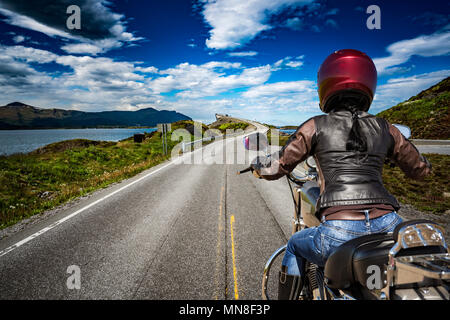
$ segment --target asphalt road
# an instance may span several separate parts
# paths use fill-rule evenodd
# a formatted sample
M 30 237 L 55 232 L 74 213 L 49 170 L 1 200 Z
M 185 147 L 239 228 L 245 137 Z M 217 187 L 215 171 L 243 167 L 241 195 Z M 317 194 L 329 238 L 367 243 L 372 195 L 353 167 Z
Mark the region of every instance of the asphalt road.
M 248 155 L 242 146 L 242 136 L 213 143 L 188 155 L 189 160 L 203 151 L 204 162 L 210 163 L 216 158 L 216 164 L 180 164 L 175 161 L 159 165 L 132 178 L 97 192 L 87 198 L 73 203 L 5 238 L 0 241 L 0 299 L 260 299 L 262 273 L 265 262 L 275 249 L 284 244 L 290 232 L 290 218 L 293 208 L 286 180 L 272 182 L 257 180 L 250 174 L 237 176 L 236 172 L 247 165 L 229 159 L 244 154 L 251 160 L 255 154 Z M 75 274 L 71 266 L 79 269 L 79 289 L 73 287 Z M 226 163 L 217 164 L 223 150 L 227 150 Z
M 266 261 L 277 248 L 284 244 L 290 235 L 293 206 L 286 180 L 268 181 L 255 179 L 251 174 L 236 175 L 237 171 L 247 167 L 243 160 L 253 159 L 256 153 L 245 151 L 242 145 L 242 136 L 212 143 L 177 160 L 165 163 L 54 211 L 43 218 L 0 240 L 0 299 L 260 299 L 262 272 Z M 79 268 L 79 289 L 73 287 L 73 268 Z M 194 163 L 197 155 L 203 155 L 201 164 L 185 164 L 189 160 Z M 270 285 L 271 291 L 276 288 L 274 276 Z M 254 123 L 258 130 L 264 129 L 260 124 Z
M 450 155 L 450 140 L 439 140 L 417 139 L 411 139 L 412 143 L 416 146 L 421 153 L 434 153 L 446 155 Z
M 450 155 L 450 145 L 433 145 L 429 144 L 431 145 L 416 145 L 417 149 L 422 153 L 434 153 L 446 155 Z

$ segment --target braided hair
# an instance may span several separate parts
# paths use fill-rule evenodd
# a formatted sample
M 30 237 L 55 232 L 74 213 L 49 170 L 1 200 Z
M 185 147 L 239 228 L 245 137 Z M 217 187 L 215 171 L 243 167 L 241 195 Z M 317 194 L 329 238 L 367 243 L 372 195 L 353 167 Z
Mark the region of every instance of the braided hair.
M 348 93 L 335 96 L 330 103 L 336 106 L 332 111 L 346 110 L 351 112 L 352 118 L 352 125 L 346 144 L 346 150 L 350 151 L 367 152 L 367 143 L 361 128 L 359 119 L 358 111 L 364 109 L 364 105 L 367 103 L 367 99 L 365 96 L 358 94 Z
M 349 151 L 353 151 L 366 152 L 367 150 L 367 144 L 361 129 L 359 120 L 358 111 L 353 105 L 346 105 L 344 108 L 352 113 L 352 125 L 346 145 L 346 149 Z

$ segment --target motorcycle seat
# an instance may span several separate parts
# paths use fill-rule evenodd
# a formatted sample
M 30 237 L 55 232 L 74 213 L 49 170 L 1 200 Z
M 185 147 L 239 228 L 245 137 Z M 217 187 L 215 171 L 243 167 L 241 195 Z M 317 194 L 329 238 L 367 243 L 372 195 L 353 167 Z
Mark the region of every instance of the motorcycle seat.
M 348 289 L 358 283 L 366 288 L 367 280 L 373 273 L 373 269 L 369 269 L 370 265 L 379 267 L 382 284 L 384 288 L 384 282 L 387 278 L 385 272 L 387 268 L 389 250 L 391 249 L 394 244 L 399 231 L 402 227 L 413 224 L 424 223 L 434 223 L 428 220 L 414 220 L 412 221 L 406 221 L 397 226 L 393 233 L 379 233 L 367 235 L 353 239 L 341 245 L 337 249 L 327 260 L 324 270 L 324 275 L 326 283 L 330 288 L 337 289 Z M 396 256 L 441 253 L 447 252 L 446 248 L 439 246 L 428 246 L 403 249 Z
M 386 278 L 384 273 L 388 259 L 388 253 L 394 243 L 392 234 L 384 233 L 372 234 L 353 239 L 341 245 L 327 260 L 325 265 L 324 274 L 326 283 L 330 288 L 337 289 L 347 289 L 359 282 L 361 285 L 366 286 L 367 278 L 372 274 L 367 267 L 375 265 L 379 266 L 382 282 Z

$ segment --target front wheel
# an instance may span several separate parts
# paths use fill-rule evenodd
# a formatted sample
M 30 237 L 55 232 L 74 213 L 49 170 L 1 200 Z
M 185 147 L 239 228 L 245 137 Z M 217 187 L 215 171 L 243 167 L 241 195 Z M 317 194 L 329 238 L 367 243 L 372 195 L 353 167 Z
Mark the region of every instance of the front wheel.
M 266 263 L 263 274 L 262 285 L 262 299 L 265 300 L 271 300 L 268 295 L 267 290 L 269 279 L 270 271 L 274 262 L 278 256 L 279 257 L 286 250 L 287 246 L 286 244 L 275 251 Z

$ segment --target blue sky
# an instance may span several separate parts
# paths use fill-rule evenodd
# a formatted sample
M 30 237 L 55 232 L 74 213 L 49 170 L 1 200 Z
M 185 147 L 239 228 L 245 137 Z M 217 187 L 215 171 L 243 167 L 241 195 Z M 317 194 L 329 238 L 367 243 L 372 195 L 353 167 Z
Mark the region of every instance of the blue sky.
M 317 71 L 322 61 L 336 49 L 351 48 L 363 51 L 373 58 L 378 70 L 378 86 L 371 112 L 376 113 L 404 100 L 450 75 L 450 4 L 446 1 L 383 1 L 243 0 L 157 1 L 46 0 L 32 1 L 0 0 L 0 105 L 18 101 L 43 108 L 60 108 L 87 111 L 118 110 L 136 110 L 149 107 L 179 111 L 195 119 L 208 123 L 214 121 L 214 112 L 224 113 L 278 125 L 296 125 L 319 113 L 316 81 Z M 81 8 L 81 30 L 69 30 L 66 25 L 68 6 L 74 4 Z M 369 30 L 366 25 L 368 5 L 378 5 L 381 11 L 381 29 Z

